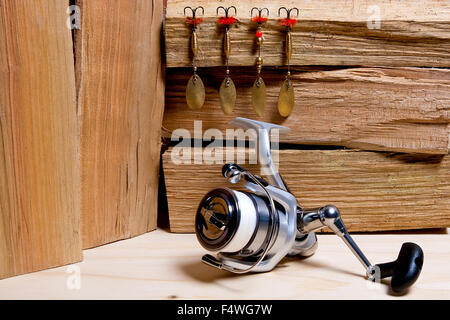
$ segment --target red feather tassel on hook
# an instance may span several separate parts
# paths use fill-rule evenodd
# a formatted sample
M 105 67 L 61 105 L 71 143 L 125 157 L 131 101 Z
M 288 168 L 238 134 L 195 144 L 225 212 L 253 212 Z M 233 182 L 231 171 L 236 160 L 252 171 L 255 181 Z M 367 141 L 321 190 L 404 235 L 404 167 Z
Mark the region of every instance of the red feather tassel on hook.
M 260 16 L 256 16 L 252 18 L 252 22 L 258 23 L 260 24 L 264 23 L 268 21 L 268 19 L 269 18 Z
M 222 17 L 218 19 L 218 22 L 219 24 L 229 26 L 237 22 L 237 19 L 235 17 L 229 16 L 231 17 Z
M 279 23 L 281 26 L 292 27 L 297 23 L 297 19 L 287 18 L 289 19 L 279 19 Z
M 186 19 L 186 23 L 189 25 L 197 26 L 198 25 L 202 23 L 203 22 L 203 18 L 195 18 L 187 17 Z

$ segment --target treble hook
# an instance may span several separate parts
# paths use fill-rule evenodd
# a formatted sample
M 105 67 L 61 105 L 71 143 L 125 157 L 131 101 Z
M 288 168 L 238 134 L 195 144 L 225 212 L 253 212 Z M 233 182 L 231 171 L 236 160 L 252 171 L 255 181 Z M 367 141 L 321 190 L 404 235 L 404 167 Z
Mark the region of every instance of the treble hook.
M 235 6 L 231 6 L 227 8 L 223 7 L 224 6 L 219 6 L 216 11 L 216 14 L 219 15 L 219 9 L 223 9 L 225 13 L 225 17 L 228 18 L 229 14 L 229 11 L 230 9 L 234 9 L 235 13 L 236 16 L 237 14 L 237 10 Z
M 201 6 L 199 6 L 194 9 L 192 7 L 188 6 L 184 8 L 184 14 L 186 17 L 186 9 L 190 9 L 192 13 L 192 18 L 195 19 L 197 10 L 200 9 L 202 10 L 202 15 L 204 15 L 204 8 Z
M 251 17 L 253 17 L 253 12 L 254 10 L 258 11 L 258 16 L 261 17 L 262 17 L 264 10 L 268 11 L 267 12 L 267 17 L 269 17 L 269 9 L 267 8 L 261 8 L 253 7 L 251 10 Z
M 287 15 L 287 19 L 290 19 L 291 17 L 291 13 L 294 9 L 296 12 L 296 16 L 300 15 L 299 14 L 299 9 L 295 7 L 288 9 L 285 7 L 280 7 L 278 11 L 278 16 L 280 16 L 282 8 L 283 9 L 285 10 Z

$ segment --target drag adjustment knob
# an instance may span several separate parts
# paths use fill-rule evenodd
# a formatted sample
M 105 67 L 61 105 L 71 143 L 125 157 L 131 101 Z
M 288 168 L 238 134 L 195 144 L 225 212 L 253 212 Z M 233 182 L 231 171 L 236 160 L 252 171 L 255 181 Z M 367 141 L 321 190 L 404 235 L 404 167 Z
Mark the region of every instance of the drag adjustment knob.
M 395 293 L 402 293 L 415 283 L 419 276 L 423 265 L 424 255 L 422 249 L 416 243 L 404 243 L 401 248 L 397 260 L 390 262 L 376 265 L 380 270 L 380 278 L 392 277 L 390 286 Z

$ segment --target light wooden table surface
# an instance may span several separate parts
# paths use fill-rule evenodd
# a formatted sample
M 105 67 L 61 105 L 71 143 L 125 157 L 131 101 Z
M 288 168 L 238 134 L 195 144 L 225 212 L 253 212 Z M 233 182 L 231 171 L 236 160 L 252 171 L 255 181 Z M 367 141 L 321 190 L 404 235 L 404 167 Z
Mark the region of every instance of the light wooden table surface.
M 209 267 L 201 263 L 200 258 L 205 251 L 198 245 L 194 234 L 171 234 L 162 230 L 158 230 L 139 237 L 84 251 L 84 262 L 72 265 L 7 279 L 0 281 L 0 299 L 188 299 L 450 299 L 450 234 L 444 234 L 388 234 L 354 235 L 355 240 L 373 263 L 379 263 L 395 259 L 403 242 L 410 241 L 418 243 L 425 252 L 424 267 L 420 278 L 408 294 L 400 297 L 388 295 L 388 287 L 384 284 L 374 284 L 364 279 L 364 270 L 342 241 L 334 235 L 318 235 L 319 247 L 315 255 L 307 259 L 301 260 L 289 258 L 272 272 L 261 274 L 236 275 Z M 79 280 L 80 288 L 77 289 L 77 269 L 80 275 Z

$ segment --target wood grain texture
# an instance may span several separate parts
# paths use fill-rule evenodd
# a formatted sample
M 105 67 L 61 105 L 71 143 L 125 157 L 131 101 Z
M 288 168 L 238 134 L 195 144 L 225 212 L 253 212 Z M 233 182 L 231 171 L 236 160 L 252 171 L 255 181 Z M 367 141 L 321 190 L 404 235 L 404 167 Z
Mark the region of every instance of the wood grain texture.
M 267 105 L 263 117 L 258 117 L 251 106 L 251 90 L 255 74 L 249 69 L 232 69 L 231 75 L 237 87 L 237 101 L 232 115 L 224 115 L 220 107 L 218 89 L 224 76 L 224 68 L 212 68 L 199 73 L 206 85 L 206 102 L 202 109 L 196 111 L 188 109 L 185 99 L 185 89 L 190 73 L 183 69 L 169 69 L 167 75 L 166 105 L 163 125 L 171 132 L 179 128 L 188 129 L 193 136 L 194 120 L 202 120 L 202 130 L 216 128 L 225 132 L 225 128 L 232 128 L 227 124 L 235 117 L 240 116 L 284 125 L 292 129 L 289 135 L 280 137 L 282 142 L 302 144 L 336 145 L 359 149 L 418 153 L 447 154 L 449 149 L 450 99 L 450 70 L 417 68 L 352 68 L 340 69 L 325 67 L 320 68 L 296 67 L 292 76 L 295 93 L 295 104 L 293 112 L 287 119 L 278 115 L 277 102 L 280 86 L 284 78 L 284 71 L 266 68 L 263 75 L 267 88 Z
M 67 290 L 63 284 L 67 281 L 67 268 L 59 268 L 14 278 L 0 283 L 0 299 L 137 299 L 192 299 L 245 300 L 286 299 L 305 300 L 314 299 L 349 300 L 372 299 L 450 299 L 450 274 L 447 269 L 450 264 L 450 234 L 417 233 L 353 235 L 356 242 L 373 263 L 391 261 L 396 258 L 403 242 L 414 242 L 421 246 L 425 254 L 426 263 L 419 278 L 406 295 L 401 296 L 389 294 L 387 283 L 372 283 L 364 279 L 365 271 L 343 242 L 334 235 L 318 235 L 318 251 L 308 259 L 286 258 L 272 272 L 237 275 L 208 266 L 201 262 L 201 256 L 206 253 L 193 234 L 173 234 L 160 230 L 137 237 L 85 251 L 84 261 L 78 265 L 82 271 L 81 290 Z
M 345 223 L 350 231 L 368 231 L 399 230 L 425 228 L 438 228 L 450 226 L 450 158 L 438 156 L 419 156 L 351 150 L 281 150 L 278 156 L 280 161 L 280 172 L 302 207 L 307 208 L 319 207 L 328 204 L 334 204 L 340 209 Z M 172 147 L 163 156 L 163 165 L 167 195 L 170 224 L 170 231 L 175 232 L 193 232 L 195 212 L 202 197 L 213 188 L 230 186 L 221 175 L 222 164 L 208 164 L 199 160 L 199 164 L 176 164 L 177 152 L 172 159 Z M 207 154 L 200 152 L 199 148 L 190 150 L 192 159 Z M 260 174 L 256 165 L 242 165 L 255 174 Z M 245 164 L 250 159 L 247 153 Z M 234 162 L 228 157 L 226 162 Z
M 78 136 L 72 39 L 70 30 L 66 28 L 66 11 L 69 1 L 53 0 L 24 1 L 20 0 L 0 0 L 0 278 L 11 276 L 76 262 L 82 259 L 80 235 L 80 188 L 78 150 Z
M 263 30 L 265 39 L 263 46 L 264 65 L 278 66 L 285 64 L 283 51 L 284 27 L 279 26 L 277 13 L 280 6 L 298 7 L 301 13 L 297 24 L 293 29 L 293 48 L 292 65 L 409 66 L 450 67 L 450 5 L 449 1 L 429 0 L 392 1 L 388 0 L 346 0 L 338 2 L 331 0 L 310 1 L 306 0 L 283 0 L 270 3 L 266 1 L 247 1 L 229 0 L 226 4 L 204 0 L 195 1 L 195 6 L 202 5 L 205 9 L 205 18 L 198 31 L 199 50 L 197 66 L 223 66 L 222 42 L 223 34 L 217 25 L 216 8 L 220 5 L 228 6 L 235 5 L 238 9 L 237 17 L 241 22 L 231 29 L 231 40 L 232 50 L 229 62 L 231 66 L 255 66 L 255 25 L 250 22 L 250 11 L 252 7 L 268 7 L 270 11 L 270 18 Z M 177 0 L 168 0 L 165 35 L 167 67 L 188 67 L 192 65 L 189 50 L 189 37 L 190 29 L 185 24 L 183 9 L 186 5 L 185 1 Z M 378 16 L 380 21 L 379 28 L 375 22 Z
M 158 0 L 151 1 L 145 0 L 127 1 L 98 0 L 94 1 L 79 1 L 83 14 L 80 42 L 76 43 L 81 47 L 77 62 L 80 78 L 80 83 L 78 104 L 81 114 L 82 131 L 81 137 L 82 187 L 82 231 L 83 247 L 87 248 L 130 237 L 152 230 L 156 227 L 158 182 L 162 116 L 164 105 L 164 86 L 160 47 L 163 12 L 163 2 Z

